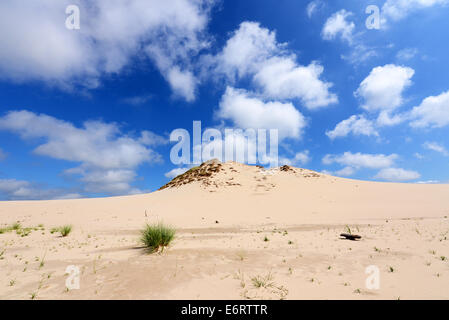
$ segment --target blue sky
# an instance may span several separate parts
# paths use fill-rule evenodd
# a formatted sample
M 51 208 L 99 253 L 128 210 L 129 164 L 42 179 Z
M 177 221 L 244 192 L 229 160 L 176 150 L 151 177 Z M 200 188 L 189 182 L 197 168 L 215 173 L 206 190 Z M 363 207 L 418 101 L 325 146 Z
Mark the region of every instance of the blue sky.
M 449 179 L 449 47 L 447 40 L 449 0 L 376 1 L 248 1 L 178 0 L 165 4 L 159 1 L 60 1 L 42 0 L 33 2 L 5 0 L 0 6 L 0 200 L 15 200 L 70 198 L 120 195 L 154 191 L 188 166 L 176 166 L 170 160 L 170 132 L 180 127 L 192 132 L 192 121 L 201 120 L 204 128 L 276 128 L 280 131 L 279 162 L 355 179 L 417 183 L 447 183 Z M 66 29 L 66 6 L 76 4 L 80 11 L 80 29 Z M 380 8 L 380 29 L 367 29 L 365 22 L 369 15 L 365 11 L 370 4 Z

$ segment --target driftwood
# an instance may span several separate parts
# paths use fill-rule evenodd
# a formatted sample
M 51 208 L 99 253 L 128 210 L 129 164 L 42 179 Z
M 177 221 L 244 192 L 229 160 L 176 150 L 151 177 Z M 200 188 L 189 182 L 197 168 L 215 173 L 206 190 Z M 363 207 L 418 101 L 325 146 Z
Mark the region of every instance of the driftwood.
M 354 240 L 353 241 L 363 238 L 359 235 L 356 235 L 344 233 L 340 234 L 340 236 L 350 240 Z

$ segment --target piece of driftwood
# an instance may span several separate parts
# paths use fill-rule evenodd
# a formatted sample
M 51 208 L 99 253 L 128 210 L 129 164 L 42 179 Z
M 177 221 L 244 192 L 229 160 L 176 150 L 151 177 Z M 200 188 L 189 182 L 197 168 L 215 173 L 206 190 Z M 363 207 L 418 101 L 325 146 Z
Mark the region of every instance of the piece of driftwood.
M 361 236 L 360 235 L 356 235 L 344 233 L 340 234 L 340 236 L 350 240 L 356 241 L 355 240 L 361 239 Z

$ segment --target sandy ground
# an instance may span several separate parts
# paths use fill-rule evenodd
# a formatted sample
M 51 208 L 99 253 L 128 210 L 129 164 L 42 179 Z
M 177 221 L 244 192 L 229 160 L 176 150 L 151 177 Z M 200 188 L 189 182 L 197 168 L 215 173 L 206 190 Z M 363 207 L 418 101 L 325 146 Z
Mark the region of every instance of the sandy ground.
M 234 163 L 222 164 L 219 172 L 206 179 L 144 195 L 96 199 L 14 202 L 0 202 L 0 228 L 19 221 L 23 227 L 33 227 L 28 235 L 22 237 L 13 231 L 0 234 L 0 299 L 339 299 L 449 299 L 449 186 L 382 183 L 367 182 L 337 178 L 300 169 L 285 171 L 269 171 Z M 163 253 L 149 254 L 139 245 L 139 232 L 145 224 L 162 221 L 177 228 L 176 240 Z M 80 271 L 80 289 L 67 290 L 66 285 L 66 267 L 76 265 Z M 373 265 L 379 269 L 379 289 L 366 288 L 366 268 Z M 61 237 L 50 229 L 69 223 L 74 227 L 69 236 Z M 361 241 L 342 240 L 338 235 L 348 229 L 363 236 Z

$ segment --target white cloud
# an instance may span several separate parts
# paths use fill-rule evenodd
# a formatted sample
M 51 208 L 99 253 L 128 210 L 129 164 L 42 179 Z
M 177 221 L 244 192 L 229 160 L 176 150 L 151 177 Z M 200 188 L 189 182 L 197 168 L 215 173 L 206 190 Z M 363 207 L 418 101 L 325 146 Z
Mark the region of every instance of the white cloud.
M 368 120 L 362 115 L 354 115 L 349 118 L 340 122 L 336 126 L 334 130 L 328 131 L 327 130 L 326 134 L 329 138 L 333 140 L 340 137 L 345 137 L 350 134 L 359 135 L 374 136 L 378 136 L 378 132 L 375 129 L 372 121 Z
M 358 170 L 362 168 L 373 169 L 381 169 L 374 178 L 390 181 L 406 181 L 418 179 L 421 175 L 414 171 L 409 171 L 399 168 L 394 168 L 395 161 L 398 159 L 398 155 L 394 154 L 389 155 L 379 154 L 368 154 L 345 152 L 344 154 L 338 155 L 326 155 L 322 160 L 323 164 L 328 165 L 336 163 L 345 167 L 340 170 L 335 172 L 336 175 L 343 176 L 349 176 L 354 174 Z
M 428 180 L 426 181 L 418 181 L 415 183 L 420 184 L 438 184 L 442 183 L 438 180 Z
M 406 88 L 412 84 L 411 79 L 414 74 L 414 70 L 408 67 L 404 67 L 390 64 L 383 66 L 375 67 L 365 79 L 361 83 L 358 89 L 356 90 L 355 95 L 363 100 L 362 108 L 371 112 L 387 110 L 391 111 L 402 105 L 403 101 L 402 94 L 405 88 Z
M 249 75 L 257 73 L 258 70 L 269 58 L 283 52 L 282 51 L 286 44 L 278 44 L 276 40 L 276 36 L 275 32 L 261 27 L 259 23 L 253 22 L 243 22 L 227 41 L 225 46 L 220 54 L 216 57 L 217 71 L 225 74 L 229 80 L 234 81 L 239 78 L 242 78 Z
M 249 78 L 263 96 L 267 99 L 299 99 L 308 109 L 314 109 L 326 106 L 338 102 L 337 96 L 329 91 L 332 84 L 319 79 L 324 69 L 319 63 L 313 62 L 307 66 L 300 65 L 296 62 L 297 56 L 287 50 L 287 44 L 277 43 L 275 32 L 262 27 L 256 22 L 243 22 L 227 42 L 221 53 L 214 57 L 210 57 L 211 63 L 219 74 L 224 74 L 231 83 L 241 79 Z
M 354 14 L 343 9 L 333 14 L 331 17 L 329 17 L 324 26 L 322 31 L 322 35 L 323 39 L 328 40 L 332 40 L 339 36 L 344 40 L 345 40 L 349 43 L 352 43 L 353 34 L 355 26 L 356 25 L 352 22 L 347 21 L 347 18 Z
M 394 21 L 400 20 L 404 18 L 412 12 L 418 10 L 432 7 L 438 5 L 444 5 L 449 2 L 446 0 L 387 0 L 382 8 L 382 17 L 386 20 L 390 19 Z
M 410 124 L 412 127 L 419 128 L 440 128 L 445 126 L 449 124 L 449 91 L 443 93 L 438 96 L 432 96 L 425 98 L 419 106 L 413 108 L 410 114 L 410 118 L 413 119 Z
M 37 141 L 41 143 L 33 152 L 39 155 L 47 156 L 57 159 L 79 163 L 79 166 L 65 171 L 66 174 L 76 174 L 81 175 L 81 179 L 85 184 L 86 192 L 104 192 L 114 194 L 124 194 L 135 191 L 130 184 L 135 179 L 135 169 L 144 162 L 156 162 L 161 161 L 160 155 L 145 145 L 158 144 L 157 135 L 144 131 L 139 139 L 122 134 L 116 124 L 109 124 L 98 121 L 86 121 L 80 129 L 72 124 L 47 115 L 40 115 L 27 111 L 13 111 L 0 118 L 0 130 L 5 130 L 16 133 L 23 139 Z
M 440 153 L 446 156 L 449 156 L 449 153 L 445 147 L 441 145 L 436 142 L 425 142 L 423 145 L 424 148 Z
M 263 89 L 263 93 L 267 98 L 284 99 L 300 99 L 305 106 L 310 109 L 315 109 L 339 102 L 337 96 L 328 91 L 333 84 L 323 82 L 320 77 L 325 69 L 317 62 L 313 62 L 307 66 L 300 66 L 295 63 L 292 57 L 277 57 L 266 61 L 265 65 L 254 75 L 254 81 Z
M 419 179 L 421 176 L 418 172 L 414 171 L 405 170 L 401 168 L 385 168 L 378 172 L 376 176 L 373 178 L 394 182 L 400 182 L 414 180 Z
M 44 188 L 40 186 L 33 184 L 27 181 L 12 179 L 0 179 L 0 198 L 7 200 L 30 200 L 53 199 L 73 199 L 82 197 L 77 193 L 67 193 L 67 191 L 60 189 L 54 189 Z
M 175 0 L 167 2 L 155 0 L 122 0 L 99 1 L 80 4 L 81 30 L 69 30 L 65 28 L 65 7 L 73 2 L 69 0 L 43 0 L 36 2 L 18 1 L 1 1 L 0 6 L 0 38 L 2 42 L 2 49 L 0 53 L 0 78 L 21 82 L 40 80 L 66 88 L 70 88 L 75 85 L 91 88 L 100 85 L 102 76 L 119 73 L 137 57 L 145 57 L 151 59 L 176 93 L 190 101 L 194 98 L 194 87 L 196 83 L 192 78 L 191 58 L 208 45 L 205 30 L 208 22 L 210 8 L 214 2 L 210 0 Z
M 296 164 L 306 164 L 311 161 L 310 153 L 308 150 L 304 150 L 306 151 L 296 153 L 295 158 L 294 156 L 293 163 Z
M 404 114 L 395 114 L 390 110 L 384 110 L 379 113 L 377 120 L 377 124 L 381 126 L 391 126 L 396 125 L 406 120 L 408 115 Z
M 280 164 L 283 165 L 288 165 L 293 166 L 300 165 L 304 165 L 311 161 L 311 158 L 309 150 L 304 150 L 304 151 L 296 153 L 294 157 L 292 158 L 281 158 L 280 160 Z
M 352 167 L 348 166 L 342 169 L 335 172 L 336 175 L 339 176 L 352 176 L 356 171 L 357 170 Z
M 303 130 L 306 125 L 306 121 L 302 114 L 290 103 L 283 103 L 275 101 L 270 101 L 266 102 L 256 97 L 252 97 L 251 94 L 244 90 L 240 90 L 228 87 L 221 100 L 219 109 L 217 114 L 222 119 L 231 120 L 236 127 L 244 129 L 250 128 L 253 129 L 279 129 L 279 139 L 288 138 L 300 138 Z
M 184 173 L 190 169 L 188 168 L 175 168 L 170 171 L 166 173 L 165 172 L 165 177 L 172 179 L 179 175 L 180 175 Z
M 361 168 L 378 169 L 393 166 L 394 162 L 398 157 L 396 154 L 387 155 L 381 154 L 367 154 L 346 152 L 341 155 L 331 155 L 329 154 L 324 157 L 322 161 L 324 165 L 329 165 L 334 163 L 355 168 Z
M 185 98 L 187 102 L 192 102 L 195 98 L 195 92 L 197 81 L 194 76 L 192 72 L 188 71 L 182 71 L 176 66 L 171 68 L 168 73 L 167 78 L 172 87 L 173 91 L 178 95 Z
M 165 145 L 169 143 L 169 139 L 167 137 L 163 137 L 154 133 L 150 131 L 145 130 L 141 132 L 141 136 L 138 140 L 141 144 L 152 147 L 160 146 L 161 145 Z
M 316 12 L 324 7 L 324 2 L 320 0 L 314 0 L 309 3 L 306 8 L 306 12 L 308 17 L 311 18 Z

